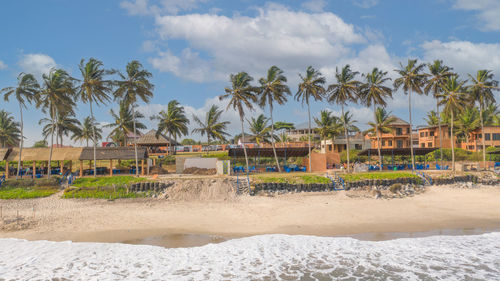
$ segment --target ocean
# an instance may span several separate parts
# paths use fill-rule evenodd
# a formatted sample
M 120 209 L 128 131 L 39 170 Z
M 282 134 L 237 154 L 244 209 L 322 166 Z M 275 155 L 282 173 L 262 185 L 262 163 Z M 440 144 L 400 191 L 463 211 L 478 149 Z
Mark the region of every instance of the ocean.
M 81 243 L 69 242 L 31 241 L 15 239 L 0 239 L 0 280 L 25 280 L 29 279 L 42 280 L 115 280 L 500 280 L 500 232 L 477 235 L 455 236 L 434 236 L 419 238 L 405 238 L 383 241 L 363 241 L 352 238 L 278 235 L 263 235 L 230 240 L 221 243 L 189 248 L 166 248 L 155 246 L 112 243 Z

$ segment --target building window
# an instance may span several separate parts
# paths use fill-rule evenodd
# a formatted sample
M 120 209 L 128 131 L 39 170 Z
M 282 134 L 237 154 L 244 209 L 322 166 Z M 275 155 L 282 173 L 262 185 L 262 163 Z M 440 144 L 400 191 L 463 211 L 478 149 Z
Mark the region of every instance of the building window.
M 425 148 L 425 143 L 421 143 L 421 147 L 424 148 Z
M 493 133 L 493 140 L 500 140 L 500 133 Z
M 434 136 L 434 131 L 431 131 L 430 134 L 430 136 Z
M 360 144 L 355 144 L 355 149 L 357 150 L 361 150 L 362 149 L 362 145 Z
M 428 137 L 428 132 L 425 132 L 425 137 Z
M 382 140 L 381 145 L 382 147 L 385 146 L 385 140 Z
M 393 143 L 392 145 L 392 140 L 388 140 L 388 146 L 392 147 Z
M 486 133 L 485 136 L 485 140 L 491 140 L 491 134 L 490 133 Z
M 399 135 L 397 136 L 402 135 L 402 128 L 396 128 L 396 135 Z
M 410 128 L 407 128 L 406 133 L 409 134 L 410 134 Z
M 427 147 L 431 148 L 432 147 L 432 143 L 430 141 L 427 145 Z
M 401 140 L 397 140 L 397 148 L 403 148 L 403 141 Z
M 420 137 L 424 137 L 424 133 L 422 131 L 420 134 Z

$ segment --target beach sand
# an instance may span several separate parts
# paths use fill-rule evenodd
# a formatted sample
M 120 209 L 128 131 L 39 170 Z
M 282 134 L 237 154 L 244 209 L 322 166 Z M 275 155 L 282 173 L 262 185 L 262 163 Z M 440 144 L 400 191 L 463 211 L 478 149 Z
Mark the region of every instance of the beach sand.
M 155 240 L 168 240 L 167 246 L 194 246 L 223 241 L 227 239 L 262 234 L 296 234 L 326 236 L 351 236 L 377 240 L 377 233 L 411 233 L 418 232 L 438 234 L 445 230 L 456 229 L 465 231 L 469 229 L 500 229 L 500 187 L 485 187 L 474 189 L 462 189 L 446 187 L 428 187 L 425 193 L 412 197 L 390 200 L 356 196 L 349 192 L 307 193 L 278 195 L 274 197 L 250 196 L 229 197 L 222 200 L 195 200 L 183 201 L 168 199 L 124 199 L 112 201 L 91 199 L 86 200 L 60 199 L 57 194 L 47 198 L 23 200 L 0 200 L 2 215 L 0 238 L 19 238 L 31 240 L 40 240 L 92 242 L 120 242 L 144 244 L 163 244 Z M 18 223 L 5 224 L 18 216 L 22 218 Z

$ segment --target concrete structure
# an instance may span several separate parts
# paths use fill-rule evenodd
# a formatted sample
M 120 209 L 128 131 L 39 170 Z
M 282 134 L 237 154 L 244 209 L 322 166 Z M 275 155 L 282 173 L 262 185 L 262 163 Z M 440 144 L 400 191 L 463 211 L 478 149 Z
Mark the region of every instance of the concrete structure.
M 389 133 L 385 133 L 381 134 L 380 139 L 381 147 L 382 149 L 403 148 L 410 148 L 410 124 L 407 122 L 395 116 L 391 116 L 397 119 L 388 126 L 393 130 Z M 371 148 L 378 148 L 377 137 L 375 133 L 370 135 L 371 144 Z M 414 147 L 417 142 L 418 137 L 417 140 L 414 140 Z
M 321 152 L 324 153 L 334 152 L 339 153 L 347 149 L 347 141 L 345 137 L 341 136 L 334 139 L 332 146 L 332 140 L 328 139 L 325 141 L 321 141 Z M 349 137 L 349 144 L 351 150 L 362 150 L 371 148 L 371 142 L 369 136 L 364 136 L 361 132 L 356 134 Z
M 303 123 L 298 125 L 297 125 L 295 129 L 288 130 L 286 133 L 287 134 L 287 138 L 292 142 L 298 142 L 306 140 L 308 136 L 309 131 L 307 123 Z M 320 139 L 320 135 L 316 133 L 315 132 L 315 128 L 313 124 L 311 124 L 311 142 L 319 141 Z

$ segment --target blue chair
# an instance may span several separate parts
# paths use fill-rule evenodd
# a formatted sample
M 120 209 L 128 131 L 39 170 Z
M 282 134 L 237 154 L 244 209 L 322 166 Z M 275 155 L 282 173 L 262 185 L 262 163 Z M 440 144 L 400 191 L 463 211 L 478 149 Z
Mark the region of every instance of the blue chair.
M 494 166 L 494 168 L 500 167 L 500 162 L 496 162 Z
M 300 168 L 301 173 L 302 172 L 306 172 L 307 170 L 308 169 L 304 166 Z

